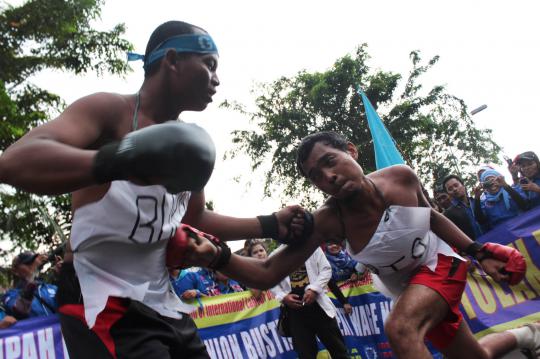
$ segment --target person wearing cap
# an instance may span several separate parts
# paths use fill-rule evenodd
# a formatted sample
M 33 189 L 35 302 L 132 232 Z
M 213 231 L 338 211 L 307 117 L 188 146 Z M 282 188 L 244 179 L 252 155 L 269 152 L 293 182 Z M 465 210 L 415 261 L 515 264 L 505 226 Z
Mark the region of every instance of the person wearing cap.
M 517 170 L 521 173 L 522 177 L 518 179 L 518 183 L 514 185 L 514 189 L 523 191 L 524 194 L 528 202 L 529 208 L 532 208 L 540 205 L 540 162 L 538 157 L 533 151 L 528 151 L 517 155 L 513 162 L 517 165 Z M 512 177 L 517 177 L 517 172 L 515 169 L 512 173 Z
M 480 205 L 475 207 L 475 216 L 478 221 L 489 229 L 491 229 L 507 220 L 516 216 L 523 211 L 528 209 L 527 201 L 520 194 L 520 193 L 507 184 L 502 175 L 494 169 L 484 170 L 480 177 L 481 184 L 483 189 L 483 193 L 479 190 L 475 191 L 475 199 Z
M 57 291 L 57 286 L 44 282 L 37 278 L 40 268 L 47 260 L 47 256 L 33 252 L 25 251 L 15 257 L 12 264 L 12 271 L 16 279 L 14 288 L 8 290 L 3 297 L 2 302 L 6 309 L 7 313 L 12 315 L 17 319 L 23 319 L 50 315 L 56 313 L 58 307 L 55 298 Z

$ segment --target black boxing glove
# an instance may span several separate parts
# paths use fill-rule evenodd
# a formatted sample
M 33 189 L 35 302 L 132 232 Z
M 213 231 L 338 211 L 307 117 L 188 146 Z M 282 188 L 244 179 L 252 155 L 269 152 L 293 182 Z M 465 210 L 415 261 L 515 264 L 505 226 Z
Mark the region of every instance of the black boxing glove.
M 149 184 L 161 184 L 171 193 L 177 193 L 183 191 L 202 190 L 208 181 L 213 170 L 215 159 L 215 147 L 213 141 L 205 130 L 196 125 L 173 121 L 154 125 L 127 134 L 121 141 L 108 144 L 99 149 L 94 159 L 93 173 L 98 183 L 104 183 L 116 180 L 126 180 L 130 178 L 134 178 Z M 157 183 L 153 183 L 151 179 Z

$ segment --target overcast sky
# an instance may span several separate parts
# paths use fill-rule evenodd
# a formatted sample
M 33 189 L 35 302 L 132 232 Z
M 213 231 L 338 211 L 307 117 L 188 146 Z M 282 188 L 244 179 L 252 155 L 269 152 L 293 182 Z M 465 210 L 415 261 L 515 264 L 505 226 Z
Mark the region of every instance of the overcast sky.
M 367 43 L 371 67 L 400 73 L 406 76 L 410 66 L 408 55 L 411 50 L 420 50 L 425 60 L 439 54 L 441 60 L 422 82 L 427 85 L 444 84 L 450 93 L 464 99 L 471 110 L 485 103 L 489 107 L 473 117 L 479 127 L 494 129 L 494 139 L 510 157 L 527 150 L 538 151 L 539 111 L 537 107 L 540 56 L 539 43 L 540 27 L 538 2 L 534 1 L 374 1 L 280 1 L 213 1 L 169 1 L 161 0 L 145 1 L 107 0 L 101 18 L 96 27 L 106 29 L 119 22 L 125 22 L 127 29 L 126 38 L 134 44 L 138 52 L 143 53 L 150 34 L 157 25 L 168 20 L 183 20 L 205 28 L 213 37 L 220 51 L 219 75 L 222 83 L 213 102 L 205 112 L 183 114 L 182 119 L 203 125 L 214 138 L 220 154 L 231 148 L 230 131 L 247 126 L 247 120 L 238 114 L 218 109 L 216 105 L 227 99 L 252 104 L 253 96 L 250 92 L 256 83 L 272 81 L 283 75 L 290 76 L 303 69 L 310 71 L 325 71 L 338 58 L 353 51 L 360 43 Z M 213 200 L 219 212 L 241 216 L 249 216 L 276 210 L 279 203 L 263 198 L 258 178 L 251 176 L 247 161 L 220 161 L 207 188 L 207 198 Z M 84 95 L 98 91 L 135 93 L 143 81 L 142 63 L 135 63 L 131 74 L 125 80 L 113 77 L 99 78 L 92 74 L 80 78 L 57 73 L 47 73 L 35 79 L 37 83 L 60 95 L 69 103 Z M 249 178 L 254 181 L 248 190 L 244 184 Z M 234 178 L 241 178 L 241 183 L 235 183 Z

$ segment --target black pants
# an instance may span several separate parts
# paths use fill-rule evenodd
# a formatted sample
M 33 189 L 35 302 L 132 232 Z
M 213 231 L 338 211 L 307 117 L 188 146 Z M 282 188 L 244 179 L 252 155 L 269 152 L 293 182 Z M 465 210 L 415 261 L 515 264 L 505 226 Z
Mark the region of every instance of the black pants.
M 182 358 L 205 359 L 210 358 L 204 345 L 199 336 L 195 324 L 189 316 L 184 314 L 181 319 L 166 318 L 142 303 L 126 298 L 110 298 L 106 308 L 98 316 L 93 330 L 89 329 L 84 319 L 84 308 L 77 279 L 73 267 L 68 265 L 63 270 L 60 277 L 59 317 L 63 335 L 71 358 L 82 359 L 110 358 L 127 359 L 157 359 Z M 79 293 L 76 293 L 78 287 Z
M 348 359 L 347 349 L 342 335 L 337 324 L 337 320 L 328 316 L 316 302 L 312 304 L 298 309 L 288 309 L 290 319 L 289 323 L 292 336 L 293 346 L 300 359 L 315 359 L 318 351 L 316 339 L 317 336 L 331 355 L 333 359 Z

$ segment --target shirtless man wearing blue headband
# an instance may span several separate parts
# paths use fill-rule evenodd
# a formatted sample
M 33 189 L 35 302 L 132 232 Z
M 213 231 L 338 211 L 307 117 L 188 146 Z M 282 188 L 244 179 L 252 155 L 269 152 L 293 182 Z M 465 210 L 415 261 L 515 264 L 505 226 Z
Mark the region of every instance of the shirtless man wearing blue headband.
M 144 57 L 131 54 L 131 58 L 144 59 L 145 79 L 136 95 L 97 93 L 77 100 L 57 118 L 31 131 L 5 151 L 0 158 L 0 181 L 34 193 L 51 195 L 72 192 L 73 222 L 70 242 L 73 253 L 73 264 L 66 263 L 63 268 L 58 298 L 62 328 L 70 356 L 75 359 L 88 358 L 207 358 L 208 354 L 189 315 L 190 309 L 171 290 L 166 265 L 181 265 L 182 246 L 174 246 L 186 240 L 186 234 L 193 236 L 195 230 L 180 225 L 180 221 L 217 235 L 224 240 L 268 236 L 263 228 L 272 228 L 273 234 L 278 236 L 294 230 L 298 207 L 287 207 L 273 216 L 239 219 L 216 214 L 205 209 L 204 187 L 212 172 L 215 158 L 215 148 L 208 134 L 201 127 L 176 121 L 182 111 L 203 111 L 212 100 L 219 82 L 216 72 L 218 61 L 217 49 L 211 37 L 201 28 L 178 21 L 170 21 L 159 26 L 150 37 Z M 230 250 L 221 243 L 204 243 L 200 246 L 210 246 L 216 255 L 204 264 L 217 269 L 230 258 Z M 192 250 L 197 250 L 196 243 L 190 243 Z

